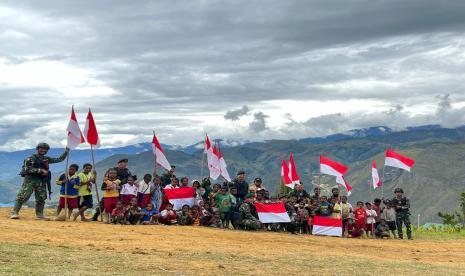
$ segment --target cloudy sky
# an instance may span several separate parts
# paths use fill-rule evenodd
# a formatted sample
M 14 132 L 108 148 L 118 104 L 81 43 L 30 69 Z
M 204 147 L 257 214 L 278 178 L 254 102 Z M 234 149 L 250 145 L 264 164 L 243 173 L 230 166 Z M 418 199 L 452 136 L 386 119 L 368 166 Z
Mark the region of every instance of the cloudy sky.
M 48 141 L 54 146 L 65 145 L 65 131 L 71 106 L 74 105 L 82 126 L 88 107 L 92 107 L 104 146 L 120 146 L 149 140 L 154 128 L 162 143 L 187 145 L 201 140 L 203 133 L 208 132 L 210 136 L 242 140 L 285 139 L 324 135 L 370 126 L 385 125 L 395 128 L 436 123 L 451 127 L 465 123 L 465 1 L 360 1 L 83 1 L 1 1 L 0 9 L 0 150 L 14 150 L 32 147 L 39 141 Z

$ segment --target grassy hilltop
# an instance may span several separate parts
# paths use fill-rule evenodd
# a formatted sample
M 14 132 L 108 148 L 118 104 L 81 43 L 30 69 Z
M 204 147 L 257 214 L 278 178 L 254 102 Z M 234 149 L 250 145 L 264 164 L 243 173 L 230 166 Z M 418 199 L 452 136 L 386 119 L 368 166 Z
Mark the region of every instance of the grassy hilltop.
M 337 275 L 400 275 L 404 274 L 425 275 L 461 275 L 465 268 L 465 236 L 442 236 L 433 238 L 427 235 L 420 236 L 416 235 L 414 241 L 382 240 L 353 240 L 337 238 L 265 232 L 252 232 L 212 229 L 201 227 L 163 226 L 131 226 L 109 225 L 98 223 L 39 221 L 33 220 L 33 209 L 27 209 L 22 212 L 22 217 L 19 221 L 8 220 L 9 208 L 0 208 L 0 226 L 2 230 L 0 237 L 0 274 L 69 275 L 144 275 L 148 274 L 163 275 L 314 275 L 318 274 Z M 50 216 L 54 210 L 47 210 Z

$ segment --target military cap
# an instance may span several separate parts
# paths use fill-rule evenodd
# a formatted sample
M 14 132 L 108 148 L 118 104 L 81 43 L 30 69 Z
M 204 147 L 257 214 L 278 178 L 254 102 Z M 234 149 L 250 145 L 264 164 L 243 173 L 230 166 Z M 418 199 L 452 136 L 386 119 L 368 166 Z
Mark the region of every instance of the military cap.
M 401 188 L 396 188 L 394 191 L 394 193 L 401 192 L 399 193 L 404 193 L 403 189 Z
M 125 158 L 120 160 L 119 159 L 118 164 L 120 163 L 127 162 L 128 162 L 128 159 Z
M 48 151 L 50 148 L 49 144 L 45 143 L 41 142 L 43 143 L 39 143 L 36 147 L 36 149 L 43 148 L 47 149 Z

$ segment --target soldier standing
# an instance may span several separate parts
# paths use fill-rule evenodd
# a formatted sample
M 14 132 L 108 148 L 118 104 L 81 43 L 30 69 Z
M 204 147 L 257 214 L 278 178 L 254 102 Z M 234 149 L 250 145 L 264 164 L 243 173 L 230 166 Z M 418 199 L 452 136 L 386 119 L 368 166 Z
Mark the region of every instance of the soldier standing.
M 248 229 L 253 230 L 257 230 L 261 228 L 261 223 L 258 219 L 254 213 L 256 213 L 255 208 L 253 205 L 254 199 L 254 194 L 250 193 L 246 195 L 246 199 L 245 200 L 241 205 L 239 209 L 239 210 L 243 215 L 243 217 L 242 224 L 245 225 Z
M 67 156 L 69 150 L 67 147 L 61 156 L 57 158 L 48 157 L 46 155 L 50 147 L 47 143 L 39 143 L 36 148 L 37 152 L 24 160 L 23 166 L 20 175 L 24 177 L 24 181 L 17 195 L 14 208 L 12 212 L 11 219 L 19 219 L 19 212 L 23 204 L 27 202 L 32 194 L 33 192 L 35 195 L 35 202 L 36 219 L 45 219 L 43 212 L 47 195 L 46 187 L 47 183 L 47 179 L 49 176 L 49 166 L 50 164 L 62 162 Z
M 407 234 L 407 239 L 412 240 L 411 224 L 410 219 L 410 204 L 409 199 L 403 196 L 403 189 L 397 187 L 394 191 L 396 197 L 389 201 L 393 204 L 396 214 L 396 223 L 398 234 L 399 239 L 403 239 L 403 233 L 402 226 L 404 223 L 406 228 Z

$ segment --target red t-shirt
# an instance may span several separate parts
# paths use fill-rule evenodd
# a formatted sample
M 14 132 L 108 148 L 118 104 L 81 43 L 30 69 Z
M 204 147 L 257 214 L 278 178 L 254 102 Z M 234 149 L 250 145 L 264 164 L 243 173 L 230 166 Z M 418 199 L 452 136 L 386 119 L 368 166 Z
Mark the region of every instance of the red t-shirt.
M 361 225 L 365 225 L 366 223 L 367 214 L 365 209 L 363 208 L 357 208 L 354 210 L 355 216 L 354 215 L 356 224 Z

